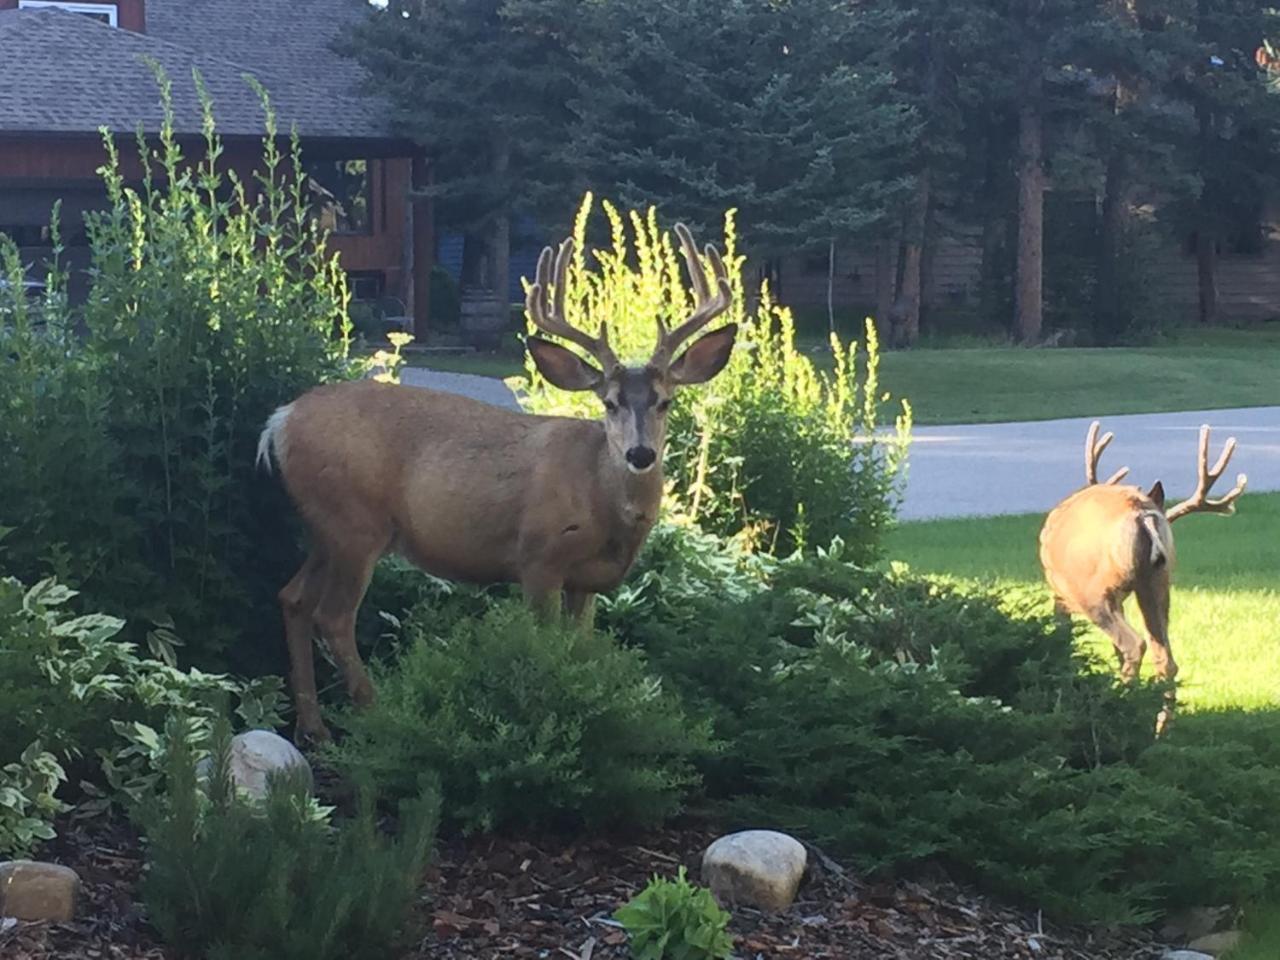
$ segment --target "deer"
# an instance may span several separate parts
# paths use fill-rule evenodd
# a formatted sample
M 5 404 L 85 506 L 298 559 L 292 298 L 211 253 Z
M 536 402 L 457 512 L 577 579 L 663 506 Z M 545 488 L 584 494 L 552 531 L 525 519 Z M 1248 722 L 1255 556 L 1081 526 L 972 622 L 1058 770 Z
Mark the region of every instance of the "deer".
M 1239 473 L 1235 487 L 1217 500 L 1208 496 L 1235 452 L 1236 438 L 1229 438 L 1212 469 L 1208 464 L 1210 426 L 1200 427 L 1197 486 L 1190 497 L 1167 509 L 1163 484 L 1158 480 L 1145 493 L 1139 486 L 1120 484 L 1130 471 L 1124 466 L 1102 482 L 1098 481 L 1098 461 L 1115 436 L 1110 431 L 1099 439 L 1100 421 L 1090 425 L 1085 444 L 1085 486 L 1063 500 L 1048 514 L 1039 536 L 1040 560 L 1060 616 L 1083 615 L 1111 638 L 1119 661 L 1122 679 L 1128 682 L 1138 677 L 1147 647 L 1151 649 L 1155 676 L 1171 684 L 1179 671 L 1169 641 L 1170 581 L 1176 559 L 1172 523 L 1192 513 L 1232 514 L 1248 479 Z M 1146 640 L 1125 620 L 1123 605 L 1128 596 L 1135 594 L 1147 633 Z M 1159 733 L 1172 715 L 1172 693 L 1156 726 Z
M 527 285 L 526 311 L 537 331 L 581 348 L 585 356 L 542 336 L 529 335 L 524 342 L 540 374 L 560 390 L 593 392 L 604 406 L 602 420 L 524 414 L 454 394 L 366 379 L 318 386 L 271 413 L 259 438 L 257 464 L 270 474 L 274 466 L 307 531 L 308 551 L 295 576 L 279 591 L 299 741 L 321 742 L 330 736 L 319 711 L 313 657 L 316 635 L 326 642 L 356 709 L 369 706 L 376 695 L 355 642 L 355 619 L 378 559 L 395 552 L 432 576 L 481 584 L 516 583 L 540 620 L 565 619 L 590 628 L 596 594 L 611 592 L 623 581 L 657 518 L 663 492 L 662 463 L 669 406 L 679 388 L 707 382 L 725 368 L 734 346 L 738 326 L 728 323 L 678 349 L 731 307 L 733 296 L 724 262 L 713 244 L 700 255 L 689 230 L 681 223 L 675 229 L 694 292 L 693 312 L 672 329 L 658 316 L 656 346 L 644 364 L 622 364 L 611 347 L 605 321 L 594 336 L 564 319 L 573 240 L 542 250 L 533 283 Z

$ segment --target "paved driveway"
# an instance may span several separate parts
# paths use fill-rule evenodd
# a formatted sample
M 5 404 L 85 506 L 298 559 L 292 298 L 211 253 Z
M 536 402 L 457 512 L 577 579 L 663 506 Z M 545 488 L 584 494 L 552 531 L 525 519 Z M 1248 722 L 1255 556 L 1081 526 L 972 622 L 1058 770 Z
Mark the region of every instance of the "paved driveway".
M 1044 512 L 1083 483 L 1083 448 L 1090 417 L 1047 421 L 915 428 L 910 456 L 908 486 L 900 516 L 904 519 L 976 516 L 1010 513 Z M 1226 437 L 1235 435 L 1240 443 L 1217 492 L 1229 490 L 1238 471 L 1248 473 L 1250 492 L 1280 490 L 1280 406 L 1193 412 L 1103 417 L 1103 429 L 1117 434 L 1104 455 L 1098 472 L 1105 477 L 1126 464 L 1132 468 L 1129 479 L 1144 486 L 1162 478 L 1169 497 L 1179 500 L 1192 492 L 1196 479 L 1196 455 L 1199 425 L 1207 422 L 1213 429 L 1210 458 L 1215 459 Z M 514 409 L 518 408 L 508 388 L 496 379 L 407 368 L 402 371 L 403 383 L 455 392 Z
M 1046 511 L 1084 482 L 1083 449 L 1091 417 L 1046 421 L 915 428 L 910 454 L 908 486 L 901 514 L 902 519 L 973 516 Z M 1161 478 L 1170 499 L 1182 499 L 1194 490 L 1199 425 L 1206 423 L 1212 427 L 1210 461 L 1212 465 L 1227 437 L 1236 435 L 1239 447 L 1214 492 L 1229 491 L 1239 471 L 1249 475 L 1249 492 L 1280 490 L 1280 406 L 1193 412 L 1102 417 L 1102 431 L 1113 431 L 1117 435 L 1102 457 L 1098 473 L 1104 478 L 1126 464 L 1132 471 L 1126 481 L 1146 486 Z

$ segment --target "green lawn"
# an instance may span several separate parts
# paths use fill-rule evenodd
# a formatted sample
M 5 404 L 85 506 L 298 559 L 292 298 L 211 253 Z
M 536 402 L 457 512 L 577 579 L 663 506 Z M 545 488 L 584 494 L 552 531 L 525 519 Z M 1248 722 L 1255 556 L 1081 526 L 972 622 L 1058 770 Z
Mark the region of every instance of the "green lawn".
M 1031 350 L 1001 346 L 956 349 L 932 348 L 884 353 L 880 381 L 894 396 L 910 398 L 917 423 L 991 422 L 1280 404 L 1280 323 L 1245 330 L 1186 330 L 1162 340 L 1159 345 L 1132 348 Z M 519 354 L 414 354 L 408 359 L 414 366 L 502 378 L 522 372 L 523 362 Z M 820 366 L 828 359 L 824 348 L 815 344 L 806 350 Z
M 1178 557 L 1172 598 L 1171 641 L 1180 670 L 1179 699 L 1185 719 L 1173 726 L 1171 735 L 1206 741 L 1256 739 L 1274 742 L 1280 737 L 1280 494 L 1253 494 L 1243 497 L 1233 517 L 1200 516 L 1184 520 L 1176 526 Z M 1043 583 L 1036 549 L 1042 514 L 980 519 L 904 523 L 890 535 L 889 554 L 918 570 L 1009 583 Z M 1246 941 L 1229 960 L 1276 960 L 1280 955 L 1280 906 L 1249 911 Z M 1082 641 L 1111 658 L 1109 641 L 1092 626 Z M 1141 630 L 1141 618 L 1131 601 L 1128 612 L 1131 621 Z M 1050 602 L 1047 586 L 1044 591 L 1047 610 Z

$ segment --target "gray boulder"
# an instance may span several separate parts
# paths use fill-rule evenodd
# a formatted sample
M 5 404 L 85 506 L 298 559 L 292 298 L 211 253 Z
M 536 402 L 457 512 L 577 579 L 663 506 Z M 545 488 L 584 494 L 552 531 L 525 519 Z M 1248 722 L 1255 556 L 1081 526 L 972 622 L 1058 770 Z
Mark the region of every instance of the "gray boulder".
M 68 867 L 50 863 L 21 860 L 0 863 L 0 916 L 26 921 L 68 922 L 74 919 L 80 888 L 80 880 L 76 872 Z
M 799 841 L 783 833 L 764 830 L 749 830 L 721 837 L 712 843 L 704 853 L 701 870 L 703 882 L 724 906 L 746 905 L 773 912 L 785 910 L 793 902 L 807 864 L 807 851 Z

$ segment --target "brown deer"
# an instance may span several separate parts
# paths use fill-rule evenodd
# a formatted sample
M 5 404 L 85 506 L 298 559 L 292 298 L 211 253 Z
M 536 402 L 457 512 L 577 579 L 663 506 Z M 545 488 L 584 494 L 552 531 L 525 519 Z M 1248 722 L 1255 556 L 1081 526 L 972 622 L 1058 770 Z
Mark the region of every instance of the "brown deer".
M 1166 510 L 1164 488 L 1158 480 L 1149 491 L 1119 483 L 1129 472 L 1123 467 L 1101 484 L 1096 478 L 1099 459 L 1114 437 L 1110 431 L 1098 440 L 1100 424 L 1094 420 L 1087 434 L 1085 453 L 1086 486 L 1064 500 L 1049 513 L 1040 534 L 1040 559 L 1048 582 L 1055 595 L 1060 613 L 1084 615 L 1108 635 L 1115 646 L 1125 680 L 1136 678 L 1149 642 L 1157 677 L 1171 681 L 1178 673 L 1168 639 L 1170 577 L 1175 559 L 1172 522 L 1196 511 L 1230 515 L 1248 480 L 1240 473 L 1235 487 L 1220 499 L 1209 499 L 1209 491 L 1222 474 L 1236 447 L 1235 437 L 1228 439 L 1214 467 L 1208 468 L 1209 426 L 1201 426 L 1198 457 L 1198 483 L 1191 497 Z M 1130 594 L 1135 594 L 1148 634 L 1147 641 L 1124 619 L 1123 603 Z
M 260 438 L 257 460 L 270 471 L 272 456 L 310 535 L 309 552 L 297 575 L 280 591 L 300 738 L 323 739 L 329 735 L 319 715 L 312 645 L 316 632 L 328 643 L 355 704 L 370 704 L 374 693 L 354 640 L 355 617 L 378 558 L 395 551 L 432 575 L 480 583 L 518 582 L 528 602 L 544 617 L 557 616 L 563 607 L 581 623 L 590 623 L 594 594 L 613 590 L 624 578 L 657 517 L 663 489 L 662 462 L 668 408 L 678 387 L 705 382 L 724 369 L 734 345 L 737 327 L 730 323 L 697 339 L 677 358 L 676 349 L 730 307 L 732 296 L 724 264 L 713 245 L 701 257 L 687 228 L 675 227 L 697 301 L 691 315 L 672 330 L 658 317 L 657 346 L 643 366 L 622 365 L 610 347 L 605 323 L 594 337 L 565 321 L 567 274 L 573 251 L 572 239 L 542 252 L 525 306 L 538 329 L 581 347 L 599 366 L 556 343 L 531 335 L 525 343 L 542 375 L 559 389 L 595 392 L 605 408 L 603 421 L 523 414 L 447 393 L 364 380 L 321 386 L 273 412 Z

